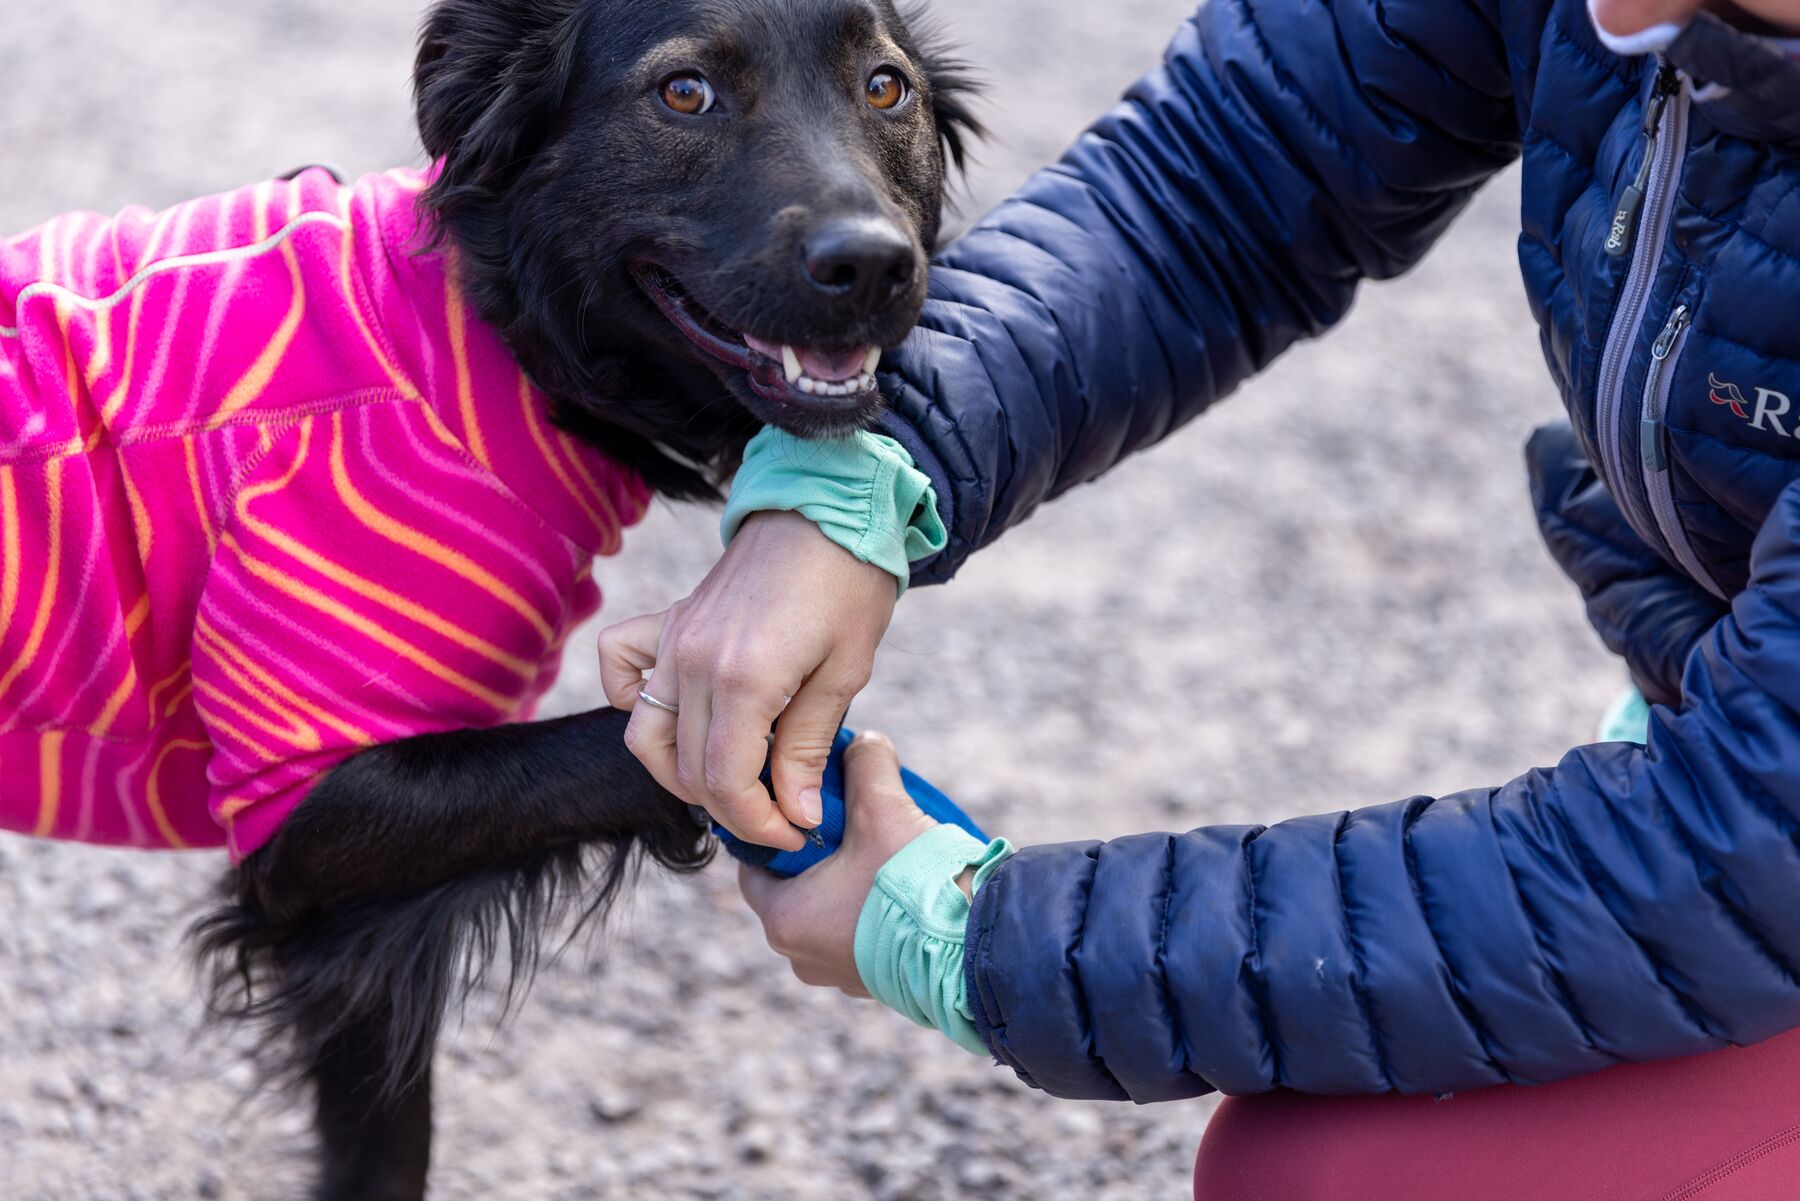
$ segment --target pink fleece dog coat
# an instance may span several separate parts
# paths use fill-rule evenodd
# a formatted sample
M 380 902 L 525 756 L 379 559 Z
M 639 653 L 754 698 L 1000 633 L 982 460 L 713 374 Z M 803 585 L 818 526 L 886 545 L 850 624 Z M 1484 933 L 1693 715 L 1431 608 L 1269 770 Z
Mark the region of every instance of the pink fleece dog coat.
M 0 246 L 0 827 L 44 837 L 154 848 L 228 846 L 239 859 L 263 845 L 322 775 L 362 748 L 418 734 L 517 721 L 553 681 L 565 636 L 600 603 L 590 568 L 645 511 L 649 495 L 634 475 L 562 432 L 496 333 L 468 312 L 447 253 L 417 254 L 419 172 L 393 172 L 346 187 L 319 170 L 162 212 L 66 216 Z

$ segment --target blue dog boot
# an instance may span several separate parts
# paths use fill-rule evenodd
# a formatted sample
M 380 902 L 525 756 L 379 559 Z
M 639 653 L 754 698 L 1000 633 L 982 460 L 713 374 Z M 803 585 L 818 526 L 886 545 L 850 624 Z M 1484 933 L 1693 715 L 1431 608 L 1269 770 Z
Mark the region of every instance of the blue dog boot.
M 841 845 L 846 823 L 845 791 L 842 755 L 855 736 L 853 730 L 841 729 L 834 743 L 822 782 L 822 821 L 806 847 L 796 851 L 782 851 L 743 842 L 715 823 L 712 828 L 732 857 L 742 862 L 785 877 L 795 876 L 823 861 Z M 958 825 L 985 843 L 989 837 L 945 795 L 914 773 L 902 769 L 902 779 L 908 793 L 923 812 L 941 823 Z M 768 786 L 771 778 L 766 771 L 763 778 Z

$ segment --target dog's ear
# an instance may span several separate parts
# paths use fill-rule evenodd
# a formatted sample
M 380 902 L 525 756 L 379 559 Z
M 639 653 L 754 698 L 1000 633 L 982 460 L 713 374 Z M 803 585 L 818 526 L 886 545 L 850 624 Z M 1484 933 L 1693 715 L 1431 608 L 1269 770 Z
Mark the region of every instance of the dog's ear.
M 903 20 L 912 37 L 929 82 L 934 118 L 948 163 L 960 171 L 965 167 L 971 143 L 985 136 L 987 131 L 975 114 L 973 103 L 982 90 L 981 82 L 970 65 L 956 53 L 942 27 L 916 4 L 904 11 Z
M 971 143 L 986 136 L 987 130 L 974 113 L 972 102 L 980 93 L 981 84 L 963 61 L 952 57 L 934 56 L 927 59 L 931 81 L 934 120 L 948 161 L 959 171 L 965 168 Z
M 516 179 L 531 156 L 552 134 L 575 68 L 580 0 L 440 0 L 427 14 L 413 77 L 418 128 L 427 153 L 441 164 L 439 175 L 423 196 L 424 208 L 438 219 L 437 238 L 444 237 L 443 223 L 461 206 L 492 199 Z

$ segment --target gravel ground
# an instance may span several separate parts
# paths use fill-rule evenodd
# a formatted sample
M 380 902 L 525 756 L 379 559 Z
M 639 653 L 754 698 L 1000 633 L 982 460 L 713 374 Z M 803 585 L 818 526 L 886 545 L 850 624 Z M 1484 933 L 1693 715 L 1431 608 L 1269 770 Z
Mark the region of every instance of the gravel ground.
M 955 585 L 909 597 L 855 720 L 891 731 L 914 764 L 1015 840 L 1030 842 L 1290 816 L 1499 781 L 1555 757 L 1585 734 L 1622 677 L 1582 627 L 1576 600 L 1536 544 L 1518 454 L 1529 428 L 1554 414 L 1511 255 L 1518 185 L 1508 177 L 1481 199 L 1428 264 L 1405 282 L 1370 292 L 1335 338 L 1293 355 L 1230 406 L 1047 512 L 971 565 Z M 763 946 L 723 868 L 692 882 L 647 879 L 605 943 L 562 958 L 504 1032 L 476 1014 L 442 1052 L 437 1198 L 1172 1198 L 1182 1195 L 1208 1103 L 1139 1107 L 1054 1102 L 879 1009 L 800 988 Z M 0 1197 L 5 1201 L 293 1198 L 305 1144 L 303 1116 L 253 1095 L 235 1040 L 203 1026 L 180 938 L 222 862 L 31 844 L 0 844 Z M 323 158 L 359 171 L 415 160 L 405 82 L 418 1 L 10 0 L 0 21 L 0 230 L 20 229 L 66 208 L 166 203 Z M 943 12 L 994 84 L 987 112 L 1000 137 L 983 151 L 965 209 L 974 213 L 1052 155 L 1156 54 L 1186 0 L 978 0 Z M 701 576 L 716 549 L 710 512 L 663 508 L 602 571 L 614 619 L 676 600 Z M 574 638 L 560 705 L 588 705 L 598 696 L 589 635 Z

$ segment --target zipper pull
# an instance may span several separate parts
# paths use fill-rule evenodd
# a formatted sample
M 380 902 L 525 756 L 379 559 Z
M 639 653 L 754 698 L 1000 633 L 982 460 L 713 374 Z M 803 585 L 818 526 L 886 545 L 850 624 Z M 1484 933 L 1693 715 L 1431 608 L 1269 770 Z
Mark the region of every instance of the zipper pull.
M 1641 172 L 1637 180 L 1627 187 L 1615 212 L 1604 247 L 1608 256 L 1618 258 L 1627 255 L 1631 250 L 1638 216 L 1646 194 L 1647 172 Z M 1646 165 L 1650 160 L 1650 149 L 1646 148 Z
M 1664 62 L 1658 72 L 1645 113 L 1643 125 L 1643 153 L 1639 169 L 1632 184 L 1625 189 L 1615 210 L 1604 249 L 1610 257 L 1618 258 L 1629 254 L 1635 241 L 1638 220 L 1647 191 L 1656 151 L 1661 121 L 1669 100 L 1679 88 L 1679 75 L 1673 67 Z
M 1640 443 L 1641 457 L 1645 470 L 1654 473 L 1660 473 L 1666 470 L 1668 465 L 1663 443 L 1661 422 L 1647 417 L 1640 420 Z
M 1691 315 L 1687 305 L 1681 303 L 1673 312 L 1668 322 L 1653 345 L 1652 352 L 1653 360 L 1659 363 L 1667 359 L 1679 334 L 1690 323 Z
M 1645 470 L 1654 473 L 1665 471 L 1668 466 L 1662 421 L 1645 416 L 1640 421 L 1640 455 Z M 1672 353 L 1674 344 L 1691 320 L 1691 314 L 1687 305 L 1681 303 L 1673 312 L 1652 347 L 1652 385 L 1656 382 L 1655 377 L 1665 369 L 1663 365 Z

